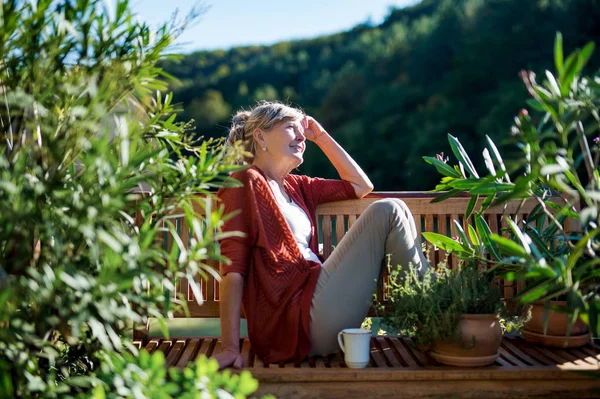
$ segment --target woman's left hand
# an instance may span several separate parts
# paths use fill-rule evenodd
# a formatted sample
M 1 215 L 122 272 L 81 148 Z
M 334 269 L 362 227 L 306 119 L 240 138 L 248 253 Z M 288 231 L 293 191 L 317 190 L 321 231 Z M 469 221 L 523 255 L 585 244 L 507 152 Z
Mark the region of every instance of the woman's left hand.
M 304 129 L 304 135 L 306 139 L 310 141 L 315 142 L 325 133 L 325 129 L 312 117 L 307 115 L 302 119 L 302 125 Z

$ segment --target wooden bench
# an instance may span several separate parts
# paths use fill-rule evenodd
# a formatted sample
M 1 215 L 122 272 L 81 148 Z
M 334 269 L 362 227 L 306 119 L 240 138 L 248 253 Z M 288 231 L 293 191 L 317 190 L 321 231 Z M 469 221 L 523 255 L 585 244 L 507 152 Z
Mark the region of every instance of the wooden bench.
M 260 382 L 259 394 L 271 393 L 283 398 L 293 397 L 308 398 L 396 397 L 415 398 L 459 397 L 512 398 L 523 397 L 568 398 L 600 397 L 600 379 L 594 379 L 581 375 L 580 371 L 593 372 L 599 369 L 598 345 L 592 343 L 577 349 L 551 349 L 535 346 L 516 336 L 504 336 L 499 359 L 495 364 L 484 368 L 470 369 L 442 366 L 426 354 L 414 349 L 409 339 L 393 337 L 373 337 L 371 341 L 371 360 L 368 368 L 360 370 L 346 368 L 341 351 L 328 357 L 310 357 L 300 364 L 266 364 L 256 357 L 247 338 L 239 339 L 245 365 Z M 317 208 L 320 241 L 323 245 L 323 256 L 329 256 L 333 248 L 368 205 L 379 199 L 392 197 L 402 199 L 412 211 L 419 232 L 432 231 L 457 237 L 452 219 L 464 224 L 463 216 L 469 197 L 453 198 L 440 203 L 430 203 L 436 195 L 417 192 L 378 192 L 360 200 L 337 202 L 322 205 Z M 149 339 L 143 334 L 137 334 L 136 344 L 151 352 L 158 350 L 164 352 L 168 365 L 181 367 L 201 354 L 212 357 L 222 349 L 218 337 L 179 336 Z M 191 317 L 219 317 L 219 296 L 218 281 L 210 278 L 202 283 L 203 304 L 199 306 L 186 281 L 176 282 L 187 300 Z M 517 202 L 509 204 L 507 208 L 495 207 L 487 210 L 485 217 L 492 231 L 497 233 L 506 224 L 503 215 L 516 213 L 518 206 Z M 520 286 L 509 281 L 504 281 L 504 300 L 511 300 L 518 293 Z M 447 254 L 430 246 L 426 253 L 433 264 L 445 259 Z M 532 200 L 519 209 L 520 218 L 526 218 L 536 204 Z M 184 243 L 189 241 L 189 231 L 184 226 L 178 230 Z M 378 299 L 385 302 L 385 284 L 381 283 L 377 290 Z M 457 267 L 457 260 L 449 254 L 447 263 L 452 267 Z M 566 229 L 571 231 L 574 227 L 567 224 Z M 171 240 L 167 240 L 166 247 L 172 245 Z

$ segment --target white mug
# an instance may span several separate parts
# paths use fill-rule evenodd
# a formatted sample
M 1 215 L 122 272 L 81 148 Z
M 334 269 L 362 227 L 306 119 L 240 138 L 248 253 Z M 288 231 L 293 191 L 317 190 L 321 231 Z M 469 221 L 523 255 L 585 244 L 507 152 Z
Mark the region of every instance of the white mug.
M 363 368 L 367 366 L 369 362 L 371 332 L 372 331 L 358 328 L 352 328 L 350 329 L 344 329 L 338 333 L 338 342 L 341 349 L 344 353 L 344 360 L 348 368 Z

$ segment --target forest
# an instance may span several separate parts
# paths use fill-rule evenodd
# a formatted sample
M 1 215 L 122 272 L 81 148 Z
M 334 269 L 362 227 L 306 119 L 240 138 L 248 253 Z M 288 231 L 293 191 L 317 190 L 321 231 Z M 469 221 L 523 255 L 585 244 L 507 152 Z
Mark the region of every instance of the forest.
M 566 52 L 591 41 L 600 42 L 600 0 L 424 0 L 413 6 L 399 9 L 391 8 L 385 20 L 379 26 L 366 22 L 344 32 L 307 40 L 283 42 L 268 46 L 253 46 L 214 51 L 199 51 L 162 63 L 165 70 L 177 79 L 171 84 L 175 99 L 182 108 L 181 120 L 194 119 L 199 137 L 220 137 L 227 134 L 231 114 L 241 108 L 249 108 L 262 99 L 283 101 L 300 107 L 320 121 L 327 130 L 363 167 L 379 191 L 431 190 L 439 179 L 435 171 L 422 157 L 451 153 L 445 136 L 450 133 L 458 137 L 470 154 L 483 147 L 486 134 L 510 151 L 510 139 L 506 140 L 515 115 L 525 106 L 526 91 L 519 77 L 519 70 L 534 70 L 540 82 L 544 80 L 544 71 L 552 67 L 554 38 L 557 31 L 562 33 Z M 308 146 L 304 164 L 295 172 L 313 176 L 336 177 L 336 172 L 316 146 Z M 599 65 L 597 53 L 588 65 Z

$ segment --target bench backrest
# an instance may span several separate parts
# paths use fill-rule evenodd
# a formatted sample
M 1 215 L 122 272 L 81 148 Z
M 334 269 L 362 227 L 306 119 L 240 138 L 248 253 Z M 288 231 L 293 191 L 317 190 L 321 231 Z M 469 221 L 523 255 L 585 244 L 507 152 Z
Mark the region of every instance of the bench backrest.
M 452 237 L 458 236 L 451 220 L 456 220 L 465 226 L 464 213 L 470 197 L 466 196 L 448 199 L 440 203 L 430 203 L 438 194 L 418 192 L 375 192 L 362 199 L 336 202 L 320 205 L 317 209 L 319 228 L 319 242 L 323 244 L 323 254 L 326 259 L 348 229 L 371 203 L 382 198 L 397 198 L 404 201 L 412 212 L 419 235 L 423 232 L 435 232 Z M 187 303 L 191 317 L 219 317 L 219 282 L 209 274 L 207 279 L 201 281 L 202 301 L 199 305 L 186 280 L 177 281 L 178 295 L 182 293 Z M 507 226 L 503 215 L 511 215 L 518 211 L 519 218 L 524 220 L 537 204 L 534 200 L 529 200 L 519 208 L 520 201 L 511 202 L 505 207 L 499 206 L 489 208 L 484 214 L 492 232 L 497 233 Z M 433 265 L 445 259 L 448 254 L 429 245 L 426 254 Z M 504 281 L 504 299 L 512 299 L 517 293 L 519 286 L 511 281 Z M 189 231 L 183 224 L 181 219 L 176 220 L 183 243 L 189 242 Z M 377 295 L 380 300 L 385 302 L 386 280 L 385 274 L 383 282 L 378 285 Z M 457 259 L 449 253 L 447 261 L 454 269 L 457 265 Z M 168 238 L 164 244 L 169 250 L 173 240 Z M 570 226 L 567 220 L 566 231 L 573 231 L 575 226 Z M 218 264 L 210 265 L 218 271 Z M 185 317 L 182 313 L 176 317 Z

